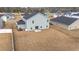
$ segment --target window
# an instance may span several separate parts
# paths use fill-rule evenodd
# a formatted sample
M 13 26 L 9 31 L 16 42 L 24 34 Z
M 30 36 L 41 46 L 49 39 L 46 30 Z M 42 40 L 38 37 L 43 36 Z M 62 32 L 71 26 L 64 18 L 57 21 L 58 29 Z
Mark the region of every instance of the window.
M 34 24 L 34 21 L 31 22 Z
M 32 30 L 32 27 L 31 28 Z
M 39 27 L 37 26 L 35 26 L 35 29 L 39 29 Z
M 49 21 L 48 19 L 47 22 Z
M 39 27 L 42 28 L 42 26 Z
M 48 27 L 47 25 L 46 27 Z

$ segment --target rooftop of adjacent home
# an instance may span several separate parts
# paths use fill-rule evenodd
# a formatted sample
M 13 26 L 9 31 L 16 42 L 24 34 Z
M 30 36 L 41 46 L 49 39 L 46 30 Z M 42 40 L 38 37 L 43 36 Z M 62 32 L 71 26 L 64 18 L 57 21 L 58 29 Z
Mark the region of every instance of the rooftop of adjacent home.
M 75 16 L 79 16 L 79 12 L 78 14 L 72 14 Z
M 68 25 L 72 24 L 74 21 L 78 20 L 78 18 L 73 18 L 62 16 L 60 17 L 56 17 L 58 18 L 51 19 L 51 21 L 63 24 Z
M 69 13 L 65 13 L 64 16 L 74 18 L 79 18 L 79 12 L 71 12 Z
M 37 14 L 36 12 L 32 13 L 29 13 L 25 14 L 23 18 L 27 19 L 26 20 L 33 16 Z
M 23 18 L 27 19 L 26 20 L 35 15 L 41 12 L 34 12 L 32 13 L 26 13 Z M 45 16 L 45 14 L 41 13 L 42 14 Z

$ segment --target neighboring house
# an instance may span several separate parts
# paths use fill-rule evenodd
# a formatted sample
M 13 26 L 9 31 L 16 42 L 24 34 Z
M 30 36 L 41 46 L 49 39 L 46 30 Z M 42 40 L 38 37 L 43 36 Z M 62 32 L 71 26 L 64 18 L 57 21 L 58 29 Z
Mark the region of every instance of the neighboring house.
M 3 27 L 3 22 L 1 18 L 0 20 L 0 29 L 4 28 Z
M 14 15 L 12 14 L 4 14 L 1 18 L 4 22 L 8 22 L 6 21 L 10 20 L 14 18 Z
M 22 20 L 18 20 L 20 21 L 17 21 L 16 25 L 18 29 L 25 29 L 25 25 L 26 25 L 24 21 Z
M 71 12 L 69 13 L 65 13 L 64 16 L 67 17 L 75 18 L 79 18 L 79 12 Z
M 61 16 L 62 17 L 58 17 L 51 20 L 50 23 L 57 26 L 70 30 L 77 29 L 79 29 L 79 19 L 77 18 L 73 18 Z
M 49 27 L 49 21 L 46 15 L 45 15 L 41 13 L 33 13 L 29 14 L 25 14 L 25 15 L 22 20 L 26 23 L 24 23 L 22 24 L 26 26 L 23 27 L 24 26 L 20 26 L 21 29 L 22 27 L 26 29 L 29 31 L 31 30 L 40 29 L 48 29 Z M 17 23 L 17 27 L 19 27 L 20 24 Z
M 78 14 L 72 14 L 75 16 L 79 16 L 79 12 Z
M 3 27 L 3 20 L 1 19 L 2 15 L 0 13 L 0 29 L 4 28 Z

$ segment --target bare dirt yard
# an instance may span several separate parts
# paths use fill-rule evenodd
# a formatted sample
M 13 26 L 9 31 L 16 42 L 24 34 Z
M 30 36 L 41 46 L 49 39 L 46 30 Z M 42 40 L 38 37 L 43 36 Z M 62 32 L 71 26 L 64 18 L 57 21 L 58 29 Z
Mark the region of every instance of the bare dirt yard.
M 14 30 L 15 44 L 15 50 L 18 51 L 66 51 L 79 50 L 79 37 L 75 37 L 78 36 L 79 32 L 79 29 L 78 32 L 74 31 L 71 32 L 70 30 L 68 33 L 68 30 L 66 30 L 59 28 L 55 26 L 51 26 L 50 29 L 44 30 L 41 32 L 36 33 L 38 32 L 32 32 L 18 31 L 15 29 Z
M 74 49 L 74 51 L 78 50 L 79 52 L 79 30 L 69 31 L 64 29 L 57 26 L 52 25 L 51 27 L 50 25 L 50 28 L 46 30 L 44 30 L 41 32 L 32 32 L 18 31 L 16 29 L 15 22 L 17 21 L 12 20 L 6 23 L 6 27 L 4 28 L 12 28 L 13 26 L 14 30 L 13 28 L 14 34 L 14 40 L 15 50 L 18 51 L 73 51 Z M 11 49 L 9 48 L 8 47 L 11 47 L 9 44 L 11 44 L 10 39 L 6 39 L 8 40 L 3 40 L 6 41 L 4 42 L 5 48 L 6 46 L 7 45 L 7 48 L 7 49 L 4 50 L 6 50 L 10 49 L 9 50 Z M 6 44 L 5 42 L 9 42 Z
M 1 33 L 0 34 L 0 51 L 11 51 L 12 49 L 12 48 L 11 45 L 12 47 L 11 42 L 11 34 Z

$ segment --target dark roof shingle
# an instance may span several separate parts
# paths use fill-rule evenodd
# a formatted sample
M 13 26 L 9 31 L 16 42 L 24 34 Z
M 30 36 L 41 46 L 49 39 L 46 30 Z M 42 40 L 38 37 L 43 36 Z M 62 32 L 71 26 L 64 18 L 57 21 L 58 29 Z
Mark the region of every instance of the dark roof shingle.
M 63 24 L 68 25 L 72 24 L 73 22 L 77 20 L 77 18 L 73 18 L 62 16 L 60 17 L 58 17 L 51 20 L 51 21 Z
M 78 14 L 72 14 L 75 16 L 79 16 L 79 12 Z
M 37 14 L 36 12 L 29 14 L 25 14 L 23 18 L 27 19 L 26 20 L 33 16 Z
M 16 23 L 19 25 L 20 24 L 24 24 L 26 23 L 22 20 L 20 20 Z

